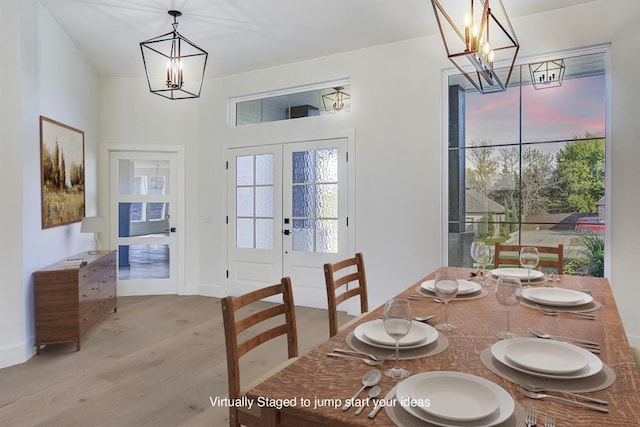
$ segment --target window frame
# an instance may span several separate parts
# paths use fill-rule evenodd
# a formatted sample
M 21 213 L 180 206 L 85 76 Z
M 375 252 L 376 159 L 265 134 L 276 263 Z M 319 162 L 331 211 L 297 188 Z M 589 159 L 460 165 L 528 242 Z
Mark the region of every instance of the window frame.
M 514 68 L 531 63 L 547 61 L 563 57 L 603 53 L 605 57 L 605 134 L 605 214 L 607 225 L 607 231 L 604 236 L 605 249 L 604 260 L 605 265 L 604 276 L 608 277 L 611 270 L 611 232 L 613 225 L 611 217 L 611 153 L 613 142 L 611 138 L 611 72 L 612 68 L 611 59 L 611 43 L 604 43 L 599 45 L 583 48 L 570 49 L 558 52 L 527 57 L 516 61 Z M 441 107 L 440 146 L 442 192 L 441 197 L 442 202 L 441 207 L 442 211 L 440 229 L 442 230 L 440 248 L 440 265 L 448 265 L 449 253 L 449 153 L 449 80 L 451 76 L 457 75 L 461 72 L 454 68 L 442 69 L 441 92 Z M 496 68 L 505 67 L 509 65 L 505 63 L 495 63 Z
M 243 126 L 248 124 L 237 125 L 237 104 L 248 101 L 262 100 L 273 97 L 293 95 L 310 91 L 320 91 L 340 86 L 351 87 L 351 82 L 349 77 L 339 79 L 303 85 L 249 94 L 229 97 L 227 101 L 228 121 L 228 127 L 237 128 Z M 259 124 L 270 123 L 270 120 L 265 122 L 254 123 Z M 286 121 L 290 119 L 274 120 L 277 121 Z

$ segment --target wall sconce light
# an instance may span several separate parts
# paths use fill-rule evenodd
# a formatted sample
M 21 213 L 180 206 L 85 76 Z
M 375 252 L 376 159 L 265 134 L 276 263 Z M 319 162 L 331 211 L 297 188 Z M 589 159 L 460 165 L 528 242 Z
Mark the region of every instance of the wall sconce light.
M 564 59 L 560 59 L 558 60 L 553 60 L 529 64 L 532 85 L 533 85 L 535 89 L 541 89 L 561 86 L 565 72 L 565 68 Z
M 493 8 L 489 7 L 489 0 L 471 0 L 470 9 L 466 9 L 461 0 L 431 0 L 441 36 L 449 59 L 456 67 L 480 93 L 488 93 L 506 90 L 512 73 L 519 48 L 518 40 L 512 27 L 501 0 L 492 0 L 492 4 L 497 7 Z M 494 63 L 509 63 L 505 76 L 499 76 L 494 68 Z M 448 13 L 443 6 L 442 3 L 447 3 Z M 463 25 L 456 25 L 456 20 Z M 451 16 L 458 18 L 454 20 Z
M 96 250 L 88 251 L 89 254 L 94 255 L 100 252 L 101 246 L 97 233 L 106 232 L 107 230 L 105 218 L 100 216 L 94 217 L 84 217 L 82 221 L 81 226 L 80 233 L 94 233 L 94 239 L 96 243 Z
M 176 99 L 199 98 L 204 77 L 208 53 L 177 32 L 177 18 L 183 14 L 176 10 L 169 10 L 168 14 L 173 17 L 172 31 L 140 43 L 141 51 L 150 92 L 169 99 Z
M 349 108 L 350 99 L 350 95 L 343 90 L 345 89 L 343 86 L 333 87 L 333 92 L 322 95 L 323 104 L 325 111 L 339 111 L 346 107 Z

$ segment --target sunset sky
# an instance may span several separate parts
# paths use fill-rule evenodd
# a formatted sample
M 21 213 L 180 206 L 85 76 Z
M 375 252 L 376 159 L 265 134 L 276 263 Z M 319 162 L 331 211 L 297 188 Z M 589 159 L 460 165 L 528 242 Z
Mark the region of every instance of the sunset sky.
M 575 136 L 584 136 L 585 132 L 601 134 L 605 133 L 605 114 L 606 98 L 605 75 L 598 75 L 589 77 L 563 80 L 562 86 L 537 90 L 530 85 L 523 86 L 522 103 L 522 138 L 523 142 L 567 139 L 571 139 Z M 483 95 L 478 93 L 467 93 L 466 128 L 467 145 L 470 141 L 489 139 L 495 144 L 519 142 L 519 87 L 513 87 L 504 92 Z

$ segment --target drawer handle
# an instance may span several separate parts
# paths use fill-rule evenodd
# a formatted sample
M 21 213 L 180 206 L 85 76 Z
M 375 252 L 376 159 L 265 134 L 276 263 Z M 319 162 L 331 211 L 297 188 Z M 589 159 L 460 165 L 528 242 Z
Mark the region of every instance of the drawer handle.
M 88 321 L 90 319 L 88 317 L 84 317 L 83 319 L 84 321 Z
M 83 299 L 84 298 L 88 298 L 88 295 L 86 294 L 82 294 Z

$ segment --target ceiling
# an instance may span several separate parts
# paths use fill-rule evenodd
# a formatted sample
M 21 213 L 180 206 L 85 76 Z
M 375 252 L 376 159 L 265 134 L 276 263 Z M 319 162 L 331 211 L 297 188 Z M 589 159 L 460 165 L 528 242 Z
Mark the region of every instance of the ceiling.
M 100 74 L 124 77 L 145 77 L 139 43 L 170 31 L 173 18 L 166 12 L 171 9 L 180 10 L 183 14 L 178 20 L 178 32 L 208 52 L 207 79 L 244 72 L 436 33 L 437 28 L 430 0 L 39 0 L 93 65 Z M 594 0 L 504 0 L 503 4 L 511 18 L 529 15 L 589 2 Z

